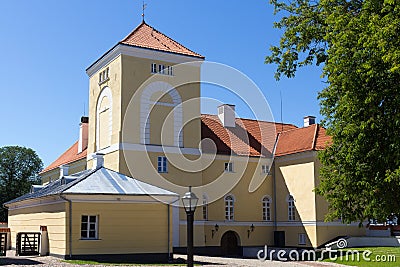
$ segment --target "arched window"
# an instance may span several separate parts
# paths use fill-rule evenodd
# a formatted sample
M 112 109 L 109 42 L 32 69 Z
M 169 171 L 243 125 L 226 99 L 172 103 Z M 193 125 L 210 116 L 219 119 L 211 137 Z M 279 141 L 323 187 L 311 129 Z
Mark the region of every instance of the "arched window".
M 166 145 L 183 147 L 183 136 L 181 133 L 183 117 L 182 108 L 182 100 L 178 91 L 169 84 L 165 82 L 158 81 L 150 84 L 144 89 L 141 96 L 140 111 L 140 129 L 141 142 L 144 144 L 149 144 L 158 145 L 162 144 Z
M 111 145 L 112 121 L 112 98 L 111 91 L 109 87 L 105 87 L 102 91 L 98 99 L 96 113 L 96 150 L 100 150 L 107 147 Z
M 295 203 L 294 203 L 295 201 L 292 195 L 289 195 L 287 199 L 288 207 L 288 220 L 290 221 L 294 221 L 295 219 Z
M 234 219 L 234 199 L 232 195 L 229 195 L 225 197 L 225 219 L 230 221 Z
M 203 203 L 202 210 L 203 216 L 203 220 L 208 220 L 208 199 L 206 195 L 203 195 Z
M 262 213 L 263 221 L 270 221 L 271 219 L 271 201 L 270 197 L 266 196 L 264 196 L 262 200 Z

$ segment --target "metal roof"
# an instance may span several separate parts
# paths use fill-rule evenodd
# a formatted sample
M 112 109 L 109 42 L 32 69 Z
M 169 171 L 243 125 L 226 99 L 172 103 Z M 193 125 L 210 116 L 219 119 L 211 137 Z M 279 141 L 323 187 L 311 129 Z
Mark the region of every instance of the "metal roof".
M 6 205 L 25 200 L 32 199 L 54 195 L 67 194 L 102 194 L 125 195 L 142 195 L 153 196 L 158 195 L 179 197 L 178 194 L 138 180 L 114 171 L 103 167 L 93 170 L 88 170 L 75 174 L 63 177 L 46 185 L 41 189 L 34 191 L 12 200 L 3 204 Z

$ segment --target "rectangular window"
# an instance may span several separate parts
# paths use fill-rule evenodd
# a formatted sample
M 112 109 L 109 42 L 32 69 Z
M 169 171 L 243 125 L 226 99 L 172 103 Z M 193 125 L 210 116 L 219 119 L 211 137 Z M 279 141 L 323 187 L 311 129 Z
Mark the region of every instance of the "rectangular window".
M 203 215 L 203 220 L 208 220 L 208 203 L 206 199 L 203 199 L 203 205 L 202 209 Z
M 81 239 L 97 239 L 98 237 L 98 216 L 94 215 L 82 215 L 81 220 Z
M 261 166 L 262 168 L 262 173 L 264 174 L 268 174 L 269 170 L 268 171 L 269 167 L 268 169 L 269 166 L 267 165 L 263 165 Z
M 167 167 L 167 158 L 164 156 L 159 156 L 158 159 L 158 172 L 161 173 L 166 173 L 168 172 Z
M 165 74 L 165 70 L 164 72 L 165 68 L 165 65 L 161 65 L 160 63 L 159 68 L 159 73 L 161 74 Z
M 231 162 L 226 162 L 225 165 L 225 172 L 233 172 L 233 163 Z
M 295 221 L 295 210 L 294 201 L 289 201 L 288 204 L 288 220 L 291 221 Z
M 301 245 L 306 245 L 306 234 L 304 233 L 299 233 L 298 236 L 298 244 Z
M 167 74 L 171 76 L 173 76 L 173 67 L 172 66 L 168 66 L 167 69 Z
M 152 63 L 151 66 L 151 73 L 157 73 L 157 64 L 156 63 Z
M 108 80 L 109 78 L 109 68 L 106 68 L 106 69 L 99 73 L 99 84 L 100 84 Z

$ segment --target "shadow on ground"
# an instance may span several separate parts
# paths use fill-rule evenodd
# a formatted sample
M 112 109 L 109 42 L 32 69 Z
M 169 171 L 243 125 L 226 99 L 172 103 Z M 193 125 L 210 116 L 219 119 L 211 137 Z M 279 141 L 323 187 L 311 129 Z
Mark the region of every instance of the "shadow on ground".
M 6 258 L 0 258 L 0 266 L 9 265 L 35 265 L 42 264 L 42 262 L 25 258 L 18 259 L 16 258 L 10 258 L 4 257 Z

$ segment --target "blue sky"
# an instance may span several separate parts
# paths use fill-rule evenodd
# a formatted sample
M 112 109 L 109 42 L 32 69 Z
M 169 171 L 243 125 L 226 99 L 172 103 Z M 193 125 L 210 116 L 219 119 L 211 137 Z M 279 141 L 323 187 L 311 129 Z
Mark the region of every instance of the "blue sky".
M 140 24 L 142 1 L 132 0 L 107 1 L 101 0 L 14 0 L 0 2 L 2 13 L 0 17 L 0 47 L 2 62 L 0 66 L 1 88 L 1 117 L 0 146 L 11 145 L 19 145 L 34 148 L 42 159 L 45 165 L 49 164 L 77 140 L 79 119 L 88 107 L 88 78 L 84 70 L 99 57 Z M 147 0 L 146 22 L 157 29 L 191 49 L 205 56 L 206 60 L 222 63 L 236 68 L 251 78 L 263 92 L 269 103 L 276 121 L 280 121 L 280 92 L 283 98 L 283 121 L 301 126 L 303 115 L 314 115 L 320 120 L 317 93 L 324 87 L 318 67 L 308 67 L 298 72 L 294 79 L 282 79 L 277 82 L 274 78 L 275 65 L 264 65 L 264 58 L 269 52 L 270 45 L 278 43 L 281 31 L 273 28 L 273 22 L 278 19 L 273 13 L 273 8 L 268 1 L 227 1 Z M 234 99 L 220 91 L 204 89 L 202 96 L 217 98 L 224 102 L 231 103 Z M 238 104 L 237 109 L 240 116 L 251 117 L 245 108 Z M 204 107 L 202 113 L 214 113 L 217 111 Z

